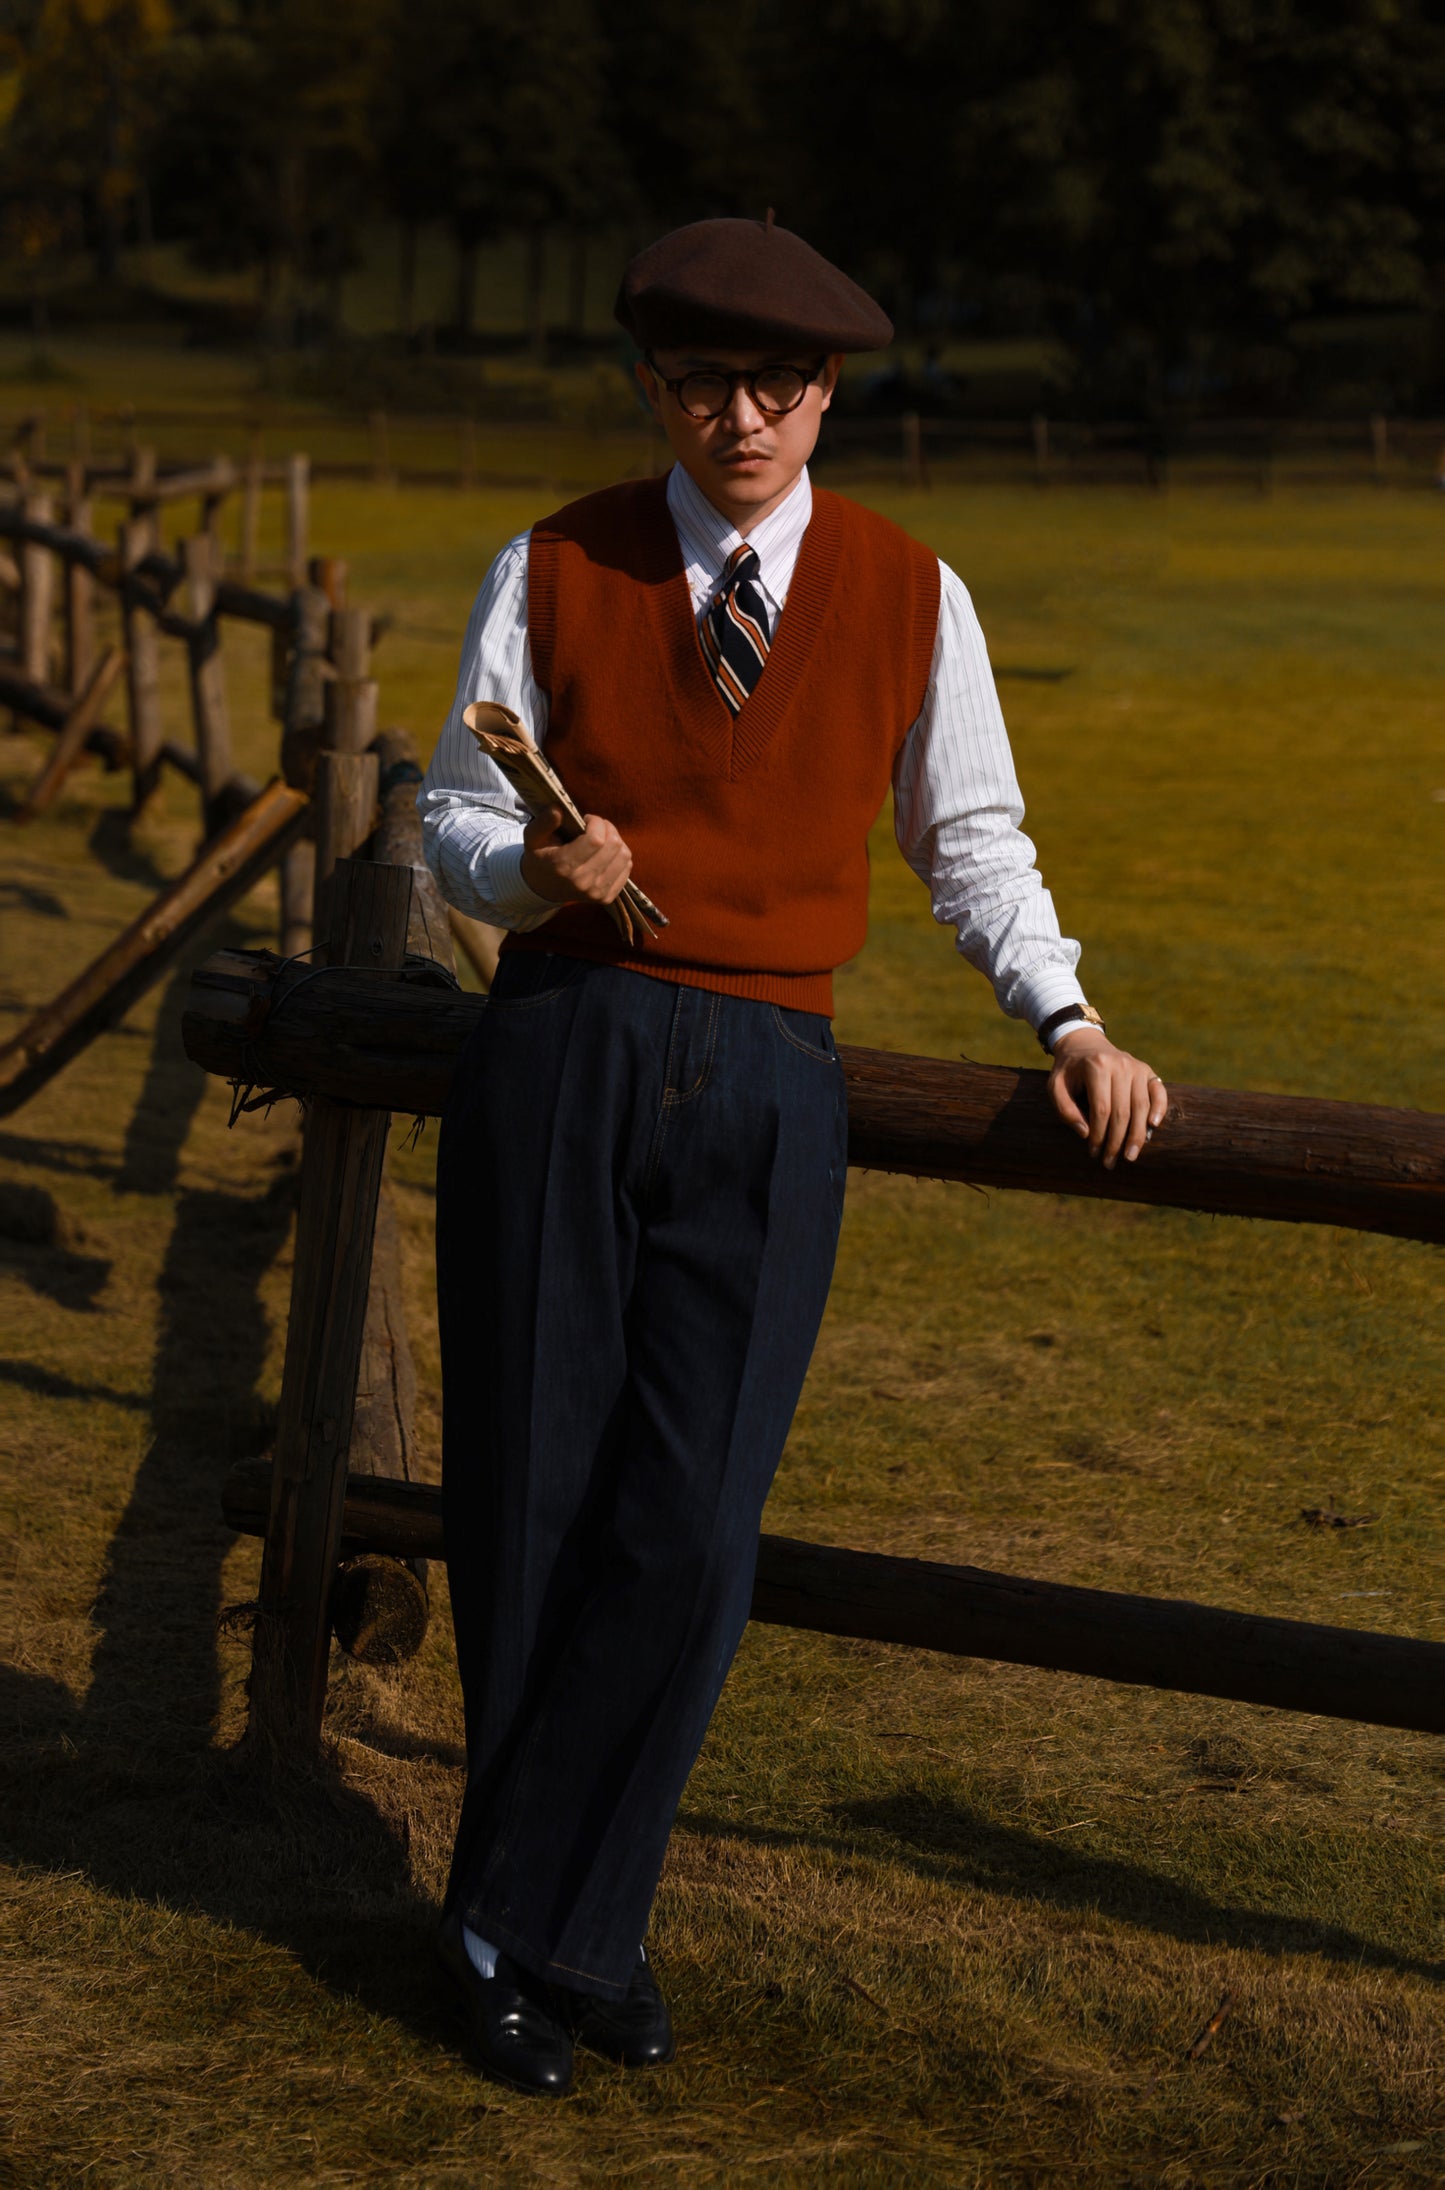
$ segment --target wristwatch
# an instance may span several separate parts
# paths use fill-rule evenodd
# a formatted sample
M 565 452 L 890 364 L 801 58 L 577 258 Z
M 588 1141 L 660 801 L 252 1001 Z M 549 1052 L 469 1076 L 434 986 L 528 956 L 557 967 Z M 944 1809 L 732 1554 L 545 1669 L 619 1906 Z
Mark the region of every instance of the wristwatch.
M 1036 1030 L 1039 1043 L 1046 1053 L 1052 1054 L 1055 1037 L 1066 1030 L 1073 1030 L 1077 1025 L 1086 1024 L 1105 1032 L 1105 1023 L 1099 1012 L 1089 1003 L 1074 1003 L 1058 1009 L 1047 1017 Z

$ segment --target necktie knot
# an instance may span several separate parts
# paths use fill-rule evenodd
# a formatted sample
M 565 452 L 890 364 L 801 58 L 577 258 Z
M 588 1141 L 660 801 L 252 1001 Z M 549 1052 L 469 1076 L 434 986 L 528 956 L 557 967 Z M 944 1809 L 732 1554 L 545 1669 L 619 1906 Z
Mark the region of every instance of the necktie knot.
M 756 686 L 768 656 L 771 633 L 766 605 L 759 584 L 760 560 L 755 549 L 744 540 L 731 553 L 724 568 L 721 586 L 699 630 L 704 653 L 715 682 L 731 712 L 736 715 Z

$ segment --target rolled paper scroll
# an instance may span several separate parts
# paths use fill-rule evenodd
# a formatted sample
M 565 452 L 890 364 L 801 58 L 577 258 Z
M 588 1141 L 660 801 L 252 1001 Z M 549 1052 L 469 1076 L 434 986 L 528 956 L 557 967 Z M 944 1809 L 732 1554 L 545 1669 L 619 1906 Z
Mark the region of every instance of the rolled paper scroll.
M 513 711 L 496 702 L 473 702 L 464 711 L 463 720 L 483 752 L 503 774 L 531 815 L 535 817 L 555 808 L 564 816 L 559 833 L 568 842 L 585 833 L 585 819 L 556 773 Z M 629 947 L 636 947 L 638 928 L 651 938 L 668 925 L 667 918 L 631 878 L 606 910 Z

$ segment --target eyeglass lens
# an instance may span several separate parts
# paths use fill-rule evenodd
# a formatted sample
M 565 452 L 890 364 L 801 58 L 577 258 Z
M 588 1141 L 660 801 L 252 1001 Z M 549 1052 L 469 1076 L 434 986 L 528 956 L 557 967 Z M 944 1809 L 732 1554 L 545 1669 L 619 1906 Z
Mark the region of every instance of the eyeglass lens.
M 807 383 L 805 376 L 794 368 L 778 367 L 739 377 L 750 393 L 759 410 L 768 415 L 784 415 L 801 402 Z M 721 374 L 695 373 L 684 376 L 678 391 L 680 404 L 687 414 L 698 419 L 719 416 L 729 406 L 734 383 Z

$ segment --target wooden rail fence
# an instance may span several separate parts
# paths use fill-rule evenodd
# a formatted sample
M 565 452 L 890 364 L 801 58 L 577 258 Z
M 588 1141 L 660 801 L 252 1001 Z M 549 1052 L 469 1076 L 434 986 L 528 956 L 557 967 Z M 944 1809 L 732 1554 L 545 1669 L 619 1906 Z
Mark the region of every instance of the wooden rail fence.
M 333 884 L 338 865 L 366 846 L 374 886 L 405 898 L 409 913 L 393 955 L 361 962 L 403 965 L 455 990 L 454 937 L 485 984 L 495 966 L 496 932 L 446 911 L 425 868 L 415 801 L 422 770 L 405 731 L 377 729 L 378 691 L 370 670 L 375 619 L 347 602 L 344 563 L 311 558 L 288 595 L 271 594 L 228 572 L 209 523 L 166 550 L 155 520 L 161 501 L 199 493 L 206 518 L 235 483 L 222 465 L 165 478 L 141 449 L 120 485 L 131 505 L 112 548 L 88 530 L 95 474 L 73 482 L 65 525 L 28 485 L 0 510 L 0 537 L 15 543 L 15 646 L 0 666 L 0 699 L 24 720 L 57 733 L 50 757 L 13 814 L 18 821 L 42 815 L 85 750 L 133 774 L 132 812 L 142 810 L 168 766 L 197 785 L 203 841 L 192 865 L 0 1048 L 0 1116 L 15 1111 L 126 1011 L 199 935 L 271 869 L 279 869 L 281 953 L 286 961 L 328 961 L 350 948 L 351 929 L 333 936 Z M 376 1476 L 407 1479 L 414 1454 L 415 1379 L 406 1332 L 397 1225 L 381 1179 L 385 1120 L 367 1136 L 359 1203 L 366 1253 L 352 1265 L 360 1318 L 344 1448 Z M 424 1567 L 364 1552 L 332 1591 L 335 1631 L 356 1655 L 393 1657 L 418 1647 L 427 1619 Z M 278 773 L 262 787 L 234 768 L 222 638 L 224 618 L 260 626 L 272 640 L 271 706 L 279 726 Z M 320 1107 L 311 1118 L 302 1180 L 353 1183 L 352 1110 Z M 167 737 L 160 713 L 160 648 L 167 638 L 184 648 L 194 745 Z M 122 644 L 99 647 L 94 624 L 98 589 L 116 597 Z M 304 545 L 304 458 L 287 468 L 293 546 Z M 125 731 L 103 724 L 100 713 L 124 675 L 128 717 Z M 58 604 L 64 619 L 63 647 L 56 648 L 51 620 Z M 341 1149 L 328 1172 L 327 1146 Z
M 382 902 L 354 860 L 333 873 L 332 933 L 344 939 L 325 977 L 304 980 L 270 954 L 219 952 L 196 972 L 182 1027 L 188 1055 L 235 1086 L 240 1104 L 291 1093 L 329 1123 L 314 1160 L 308 1132 L 285 1372 L 275 1462 L 232 1472 L 223 1505 L 233 1527 L 265 1536 L 250 1724 L 265 1751 L 305 1756 L 320 1740 L 335 1580 L 341 1561 L 442 1558 L 439 1493 L 348 1467 L 348 1408 L 361 1361 L 358 1295 L 369 1251 L 374 1151 L 390 1114 L 434 1115 L 444 1107 L 458 1053 L 486 1001 L 423 985 L 424 970 L 398 957 L 412 912 L 398 892 Z M 1137 1163 L 1106 1174 L 1055 1121 L 1042 1074 L 844 1049 L 852 1165 L 987 1185 L 1354 1227 L 1428 1241 L 1445 1241 L 1445 1116 L 1342 1103 L 1171 1086 L 1172 1113 Z M 757 1619 L 1434 1732 L 1445 1732 L 1445 1643 L 1333 1628 L 763 1537 L 752 1616 Z

